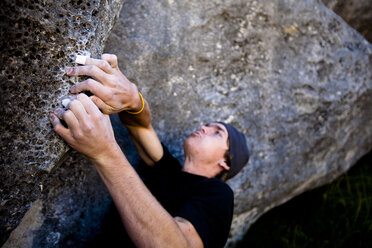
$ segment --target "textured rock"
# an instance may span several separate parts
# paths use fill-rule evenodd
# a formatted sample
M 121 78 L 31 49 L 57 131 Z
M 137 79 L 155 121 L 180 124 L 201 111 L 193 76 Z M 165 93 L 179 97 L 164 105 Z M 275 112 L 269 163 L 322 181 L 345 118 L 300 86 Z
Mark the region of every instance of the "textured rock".
M 106 45 L 105 51 L 119 55 L 119 66 L 130 79 L 136 83 L 152 107 L 154 126 L 160 137 L 178 157 L 182 159 L 182 140 L 202 123 L 215 120 L 226 120 L 244 131 L 252 154 L 249 164 L 238 177 L 229 182 L 236 196 L 234 221 L 229 244 L 233 244 L 259 216 L 268 210 L 307 190 L 331 181 L 344 172 L 359 158 L 372 148 L 372 47 L 363 37 L 319 1 L 267 0 L 262 1 L 244 0 L 224 1 L 220 0 L 202 1 L 139 1 L 127 0 L 124 5 L 120 20 L 116 25 Z
M 322 0 L 325 5 L 332 10 L 337 14 L 343 18 L 346 22 L 354 28 L 358 30 L 368 41 L 372 42 L 372 1 L 368 0 Z
M 78 78 L 71 79 L 64 75 L 65 67 L 73 65 L 73 58 L 75 53 L 97 55 L 102 53 L 103 46 L 110 30 L 120 11 L 122 0 L 101 1 L 97 0 L 89 1 L 82 0 L 62 1 L 9 1 L 0 1 L 0 24 L 1 50 L 0 54 L 1 68 L 0 126 L 1 140 L 0 173 L 1 180 L 0 187 L 1 191 L 0 208 L 0 245 L 4 243 L 10 233 L 18 224 L 31 203 L 42 197 L 43 186 L 45 192 L 59 192 L 63 189 L 67 190 L 64 195 L 60 194 L 60 203 L 76 194 L 80 194 L 90 187 L 80 189 L 64 188 L 72 185 L 60 174 L 51 176 L 52 169 L 59 166 L 67 155 L 68 147 L 53 131 L 48 119 L 48 114 L 53 111 L 55 107 L 60 106 L 61 98 L 67 94 L 70 87 Z M 78 169 L 69 174 L 69 180 L 80 180 Z M 47 199 L 40 204 L 47 209 L 50 204 Z M 56 180 L 50 181 L 56 175 Z M 81 167 L 87 166 L 82 163 Z

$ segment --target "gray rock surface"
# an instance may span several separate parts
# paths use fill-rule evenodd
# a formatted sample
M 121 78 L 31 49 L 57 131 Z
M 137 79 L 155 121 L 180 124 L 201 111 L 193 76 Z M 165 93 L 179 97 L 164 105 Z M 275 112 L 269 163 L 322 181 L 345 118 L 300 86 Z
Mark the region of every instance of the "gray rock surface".
M 372 42 L 372 0 L 322 0 L 325 5 L 332 10 L 337 14 L 343 18 L 346 22 L 354 28 L 358 30 L 369 42 Z
M 76 159 L 78 165 L 64 164 L 64 168 L 59 168 L 64 159 L 69 156 L 67 146 L 53 131 L 48 119 L 48 114 L 61 104 L 61 98 L 68 94 L 69 88 L 78 78 L 68 78 L 65 74 L 65 68 L 72 65 L 75 53 L 96 55 L 101 54 L 107 37 L 121 9 L 123 0 L 92 0 L 52 1 L 48 0 L 38 1 L 6 1 L 0 1 L 0 28 L 1 46 L 0 59 L 1 63 L 0 78 L 1 83 L 0 112 L 1 153 L 0 158 L 0 217 L 0 245 L 6 241 L 11 231 L 20 223 L 22 218 L 31 205 L 39 207 L 44 212 L 40 215 L 44 222 L 40 224 L 40 218 L 34 226 L 47 225 L 48 220 L 47 215 L 54 210 L 55 222 L 61 224 L 66 217 L 72 223 L 72 215 L 86 210 L 78 210 L 88 198 L 83 197 L 76 203 L 74 197 L 81 196 L 86 192 L 92 192 L 90 197 L 106 195 L 101 184 L 97 184 L 98 178 L 93 176 L 83 159 Z M 76 183 L 76 179 L 82 181 L 90 176 L 86 184 Z M 88 201 L 87 208 L 96 202 Z M 29 221 L 21 221 L 26 223 L 33 219 L 24 217 Z M 66 235 L 62 233 L 60 239 Z
M 226 120 L 245 132 L 252 155 L 249 164 L 238 177 L 229 182 L 236 195 L 234 222 L 228 246 L 232 246 L 258 217 L 271 208 L 307 190 L 331 181 L 350 167 L 355 161 L 372 148 L 372 82 L 371 75 L 372 46 L 360 35 L 319 1 L 313 0 L 295 1 L 291 0 L 177 1 L 139 1 L 127 0 L 115 29 L 107 43 L 106 51 L 119 54 L 119 66 L 132 81 L 136 83 L 152 107 L 154 127 L 173 153 L 182 160 L 182 140 L 202 123 L 214 120 Z M 82 156 L 72 151 L 53 133 L 47 117 L 78 78 L 70 79 L 64 75 L 64 67 L 73 65 L 72 58 L 75 53 L 90 53 L 94 58 L 101 54 L 103 45 L 121 5 L 121 1 L 4 1 L 0 1 L 1 69 L 0 125 L 1 139 L 0 176 L 0 245 L 7 247 L 80 247 L 99 231 L 102 217 L 110 199 L 92 165 Z M 133 148 L 117 117 L 112 116 L 116 136 L 129 159 L 135 164 Z
M 154 126 L 160 137 L 181 160 L 183 156 L 182 142 L 185 137 L 203 123 L 215 120 L 224 120 L 235 125 L 245 133 L 252 154 L 249 164 L 240 175 L 229 182 L 236 196 L 234 221 L 228 246 L 234 244 L 257 218 L 270 209 L 305 191 L 329 182 L 347 170 L 364 154 L 372 149 L 372 46 L 358 33 L 319 1 L 267 0 L 260 1 L 246 0 L 224 1 L 220 0 L 202 1 L 139 1 L 127 0 L 124 5 L 120 19 L 107 42 L 105 50 L 118 55 L 120 68 L 137 85 L 152 108 Z
M 2 248 L 27 247 L 82 247 L 94 237 L 100 230 L 100 226 L 106 210 L 111 201 L 105 188 L 98 175 L 90 162 L 75 152 L 68 154 L 66 161 L 52 170 L 48 176 L 45 176 L 38 186 L 40 191 L 40 197 L 32 203 L 22 220 L 13 231 Z

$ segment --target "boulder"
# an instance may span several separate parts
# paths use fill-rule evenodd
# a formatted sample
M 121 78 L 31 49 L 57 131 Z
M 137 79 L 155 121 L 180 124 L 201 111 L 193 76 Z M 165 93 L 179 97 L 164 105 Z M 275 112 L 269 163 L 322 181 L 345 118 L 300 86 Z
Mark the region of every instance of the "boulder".
M 120 18 L 106 44 L 105 51 L 118 55 L 120 68 L 138 87 L 151 106 L 153 117 L 152 122 L 161 139 L 179 159 L 183 159 L 182 143 L 185 137 L 204 123 L 216 120 L 223 120 L 234 125 L 245 133 L 251 153 L 250 161 L 240 174 L 228 182 L 235 193 L 235 211 L 231 234 L 227 246 L 232 246 L 263 213 L 305 191 L 330 182 L 346 171 L 362 156 L 372 149 L 372 46 L 355 30 L 317 0 L 294 1 L 290 0 L 242 0 L 226 1 L 216 0 L 204 1 L 188 0 L 139 1 L 127 0 L 124 5 Z
M 41 1 L 16 1 L 6 0 L 0 2 L 1 74 L 0 121 L 1 145 L 0 166 L 1 188 L 0 203 L 0 245 L 4 244 L 12 230 L 18 226 L 18 231 L 14 232 L 13 239 L 7 241 L 8 246 L 30 247 L 33 242 L 34 233 L 45 225 L 52 223 L 63 225 L 68 222 L 70 226 L 64 225 L 66 233 L 50 232 L 44 247 L 49 247 L 57 241 L 66 237 L 69 227 L 77 224 L 72 219 L 80 218 L 82 222 L 85 218 L 73 215 L 87 213 L 96 214 L 97 209 L 88 211 L 79 207 L 92 207 L 98 200 L 88 200 L 95 196 L 103 196 L 107 195 L 99 180 L 82 156 L 60 167 L 66 157 L 70 157 L 68 146 L 53 132 L 48 116 L 56 107 L 61 106 L 61 98 L 68 94 L 70 86 L 79 79 L 66 77 L 64 68 L 74 65 L 74 54 L 89 54 L 94 57 L 101 54 L 107 37 L 121 9 L 123 0 L 88 1 L 84 0 L 58 1 L 45 0 Z M 90 196 L 78 197 L 90 192 Z M 25 214 L 28 209 L 32 214 Z M 76 230 L 76 226 L 69 231 Z M 82 232 L 88 233 L 88 229 Z

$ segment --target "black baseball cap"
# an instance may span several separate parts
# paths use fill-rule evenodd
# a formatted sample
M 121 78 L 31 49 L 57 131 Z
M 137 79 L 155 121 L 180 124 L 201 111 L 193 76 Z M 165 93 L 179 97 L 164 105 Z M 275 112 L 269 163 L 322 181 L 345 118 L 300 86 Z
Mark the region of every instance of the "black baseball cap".
M 241 132 L 231 125 L 223 122 L 218 122 L 226 127 L 228 133 L 229 147 L 229 151 L 231 158 L 230 169 L 228 172 L 226 181 L 227 180 L 235 176 L 247 163 L 249 159 L 250 154 L 247 145 L 245 135 Z

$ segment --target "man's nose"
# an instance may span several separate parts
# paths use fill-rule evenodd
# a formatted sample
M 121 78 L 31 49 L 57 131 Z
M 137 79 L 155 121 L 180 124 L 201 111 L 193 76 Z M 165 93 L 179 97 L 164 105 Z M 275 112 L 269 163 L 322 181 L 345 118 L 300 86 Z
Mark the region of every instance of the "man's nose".
M 204 126 L 201 126 L 200 129 L 201 132 L 205 134 L 209 133 L 208 132 L 208 127 Z

